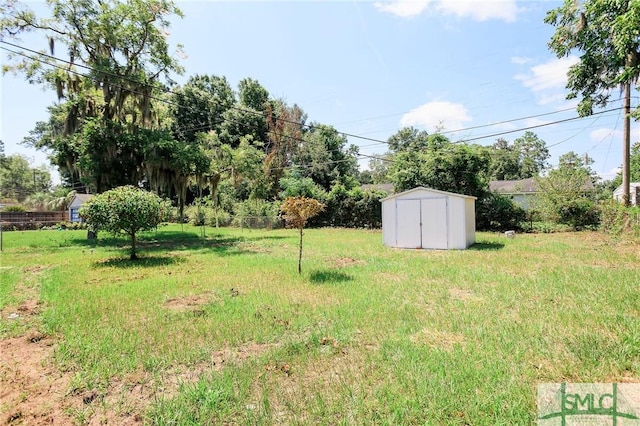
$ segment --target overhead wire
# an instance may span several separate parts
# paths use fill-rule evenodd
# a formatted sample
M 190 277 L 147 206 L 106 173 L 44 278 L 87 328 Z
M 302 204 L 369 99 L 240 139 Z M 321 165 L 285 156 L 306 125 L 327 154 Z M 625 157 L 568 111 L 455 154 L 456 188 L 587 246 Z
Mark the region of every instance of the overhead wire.
M 143 83 L 125 76 L 121 76 L 107 71 L 98 70 L 87 65 L 75 63 L 41 52 L 2 40 L 0 43 L 38 55 L 54 61 L 65 63 L 69 67 L 63 67 L 57 64 L 0 46 L 0 49 L 44 64 L 56 68 L 90 79 L 96 78 L 71 69 L 70 67 L 79 67 L 87 70 L 145 86 L 152 87 L 150 83 Z M 466 143 L 553 125 L 583 119 L 590 117 L 577 116 L 564 119 L 489 134 L 470 138 L 464 138 L 451 143 L 455 144 Z M 558 110 L 481 125 L 441 132 L 439 134 L 448 134 L 457 133 L 505 124 L 523 120 L 542 117 L 569 111 L 574 108 L 567 108 Z M 334 129 L 336 133 L 345 137 L 374 142 L 373 144 L 356 146 L 360 149 L 380 145 L 389 145 L 388 141 L 345 132 Z M 275 120 L 313 130 L 317 126 L 279 117 L 274 117 Z M 394 161 L 381 157 L 359 153 L 355 156 L 356 161 L 366 158 L 390 162 Z M 263 112 L 234 105 L 229 108 L 247 113 L 265 116 Z M 304 139 L 268 130 L 274 136 L 286 138 L 299 142 L 305 142 Z M 152 100 L 179 107 L 185 107 L 178 103 L 155 96 L 150 96 Z M 210 123 L 199 126 L 178 129 L 184 131 L 192 131 L 210 128 Z M 616 111 L 620 111 L 623 107 L 618 107 L 593 113 L 598 116 L 591 125 L 600 118 L 600 114 Z M 284 169 L 294 167 L 312 167 L 312 165 L 299 165 L 278 167 L 268 170 Z M 115 83 L 109 83 L 137 94 L 143 94 L 138 91 Z M 334 164 L 349 160 L 336 160 L 315 164 L 320 165 Z M 166 93 L 177 95 L 178 93 L 167 88 L 159 87 Z M 559 142 L 548 146 L 552 147 L 562 144 L 578 134 Z M 245 124 L 228 117 L 225 119 L 237 124 Z M 210 99 L 215 103 L 217 99 Z M 611 102 L 619 101 L 619 98 Z
M 118 78 L 127 81 L 141 84 L 141 82 L 125 76 L 121 76 L 110 72 L 96 69 L 87 65 L 75 63 L 41 52 L 2 40 L 0 40 L 0 43 L 4 44 L 60 62 L 64 63 L 70 66 L 77 66 L 95 72 Z M 448 134 L 457 133 L 505 124 L 523 120 L 542 117 L 569 111 L 574 108 L 566 108 L 543 113 L 504 120 L 492 123 L 447 131 L 439 132 L 441 134 Z M 581 119 L 589 117 L 576 116 L 569 118 L 510 130 L 461 140 L 453 143 L 459 143 L 485 139 L 487 138 L 509 134 Z M 337 133 L 347 137 L 373 142 L 376 144 L 381 144 L 388 145 L 388 141 L 383 140 L 346 132 L 335 129 Z M 13 51 L 6 48 L 1 48 L 12 53 L 24 56 L 30 59 L 46 63 L 51 66 L 83 76 L 87 78 L 91 77 L 60 66 L 31 57 L 20 52 Z M 303 128 L 314 129 L 313 125 L 300 122 L 279 117 L 275 117 L 275 120 L 299 126 Z M 251 109 L 241 107 L 233 104 L 230 108 L 247 113 L 264 116 L 264 113 Z M 151 97 L 152 99 L 169 104 L 180 106 L 180 105 L 162 98 Z M 600 114 L 616 110 L 619 108 L 615 108 L 594 113 L 593 115 Z M 164 92 L 176 95 L 177 93 L 165 87 Z M 128 88 L 126 88 L 134 93 L 140 93 Z M 142 84 L 151 87 L 147 82 Z M 610 102 L 616 102 L 622 99 L 617 99 Z M 181 129 L 185 132 L 191 129 Z M 230 121 L 242 124 L 231 119 Z M 210 101 L 216 102 L 215 98 Z M 206 128 L 205 124 L 202 128 Z M 196 128 L 191 130 L 199 130 Z M 123 86 L 115 85 L 119 87 Z

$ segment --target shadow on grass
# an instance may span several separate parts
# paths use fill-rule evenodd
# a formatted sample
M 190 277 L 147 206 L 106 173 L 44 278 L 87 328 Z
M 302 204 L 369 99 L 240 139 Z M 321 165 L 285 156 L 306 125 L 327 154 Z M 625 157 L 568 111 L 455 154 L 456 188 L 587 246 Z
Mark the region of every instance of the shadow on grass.
M 504 244 L 499 242 L 488 242 L 484 241 L 486 242 L 476 242 L 473 246 L 469 247 L 469 250 L 484 251 L 492 251 L 499 250 L 503 248 L 504 248 Z
M 345 273 L 331 270 L 319 270 L 317 271 L 313 271 L 310 275 L 310 281 L 314 283 L 336 283 L 349 281 L 353 280 L 353 277 Z
M 98 261 L 94 263 L 94 267 L 112 267 L 123 268 L 146 267 L 153 267 L 174 265 L 183 262 L 184 260 L 178 257 L 158 256 L 146 256 L 142 255 L 136 259 L 132 260 L 128 258 L 119 258 L 109 259 L 105 261 Z
M 156 233 L 143 233 L 138 238 L 138 248 L 141 253 L 163 253 L 170 251 L 208 250 L 218 255 L 223 256 L 237 255 L 254 252 L 240 248 L 239 244 L 254 241 L 274 239 L 284 239 L 284 236 L 225 236 L 217 234 L 209 234 L 203 238 L 198 233 L 175 231 L 160 231 Z M 127 250 L 130 246 L 130 237 L 122 235 L 114 236 L 102 232 L 97 240 L 91 240 L 84 238 L 74 238 L 69 242 L 76 245 L 94 248 L 98 247 L 113 248 Z

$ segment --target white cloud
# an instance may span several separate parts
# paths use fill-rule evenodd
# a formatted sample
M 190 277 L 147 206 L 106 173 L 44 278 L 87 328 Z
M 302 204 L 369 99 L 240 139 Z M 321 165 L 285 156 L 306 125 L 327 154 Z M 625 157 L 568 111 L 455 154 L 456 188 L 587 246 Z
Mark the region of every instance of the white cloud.
M 539 92 L 550 89 L 565 88 L 567 79 L 567 73 L 570 67 L 578 62 L 579 58 L 575 56 L 570 56 L 565 58 L 553 59 L 543 64 L 537 65 L 531 68 L 531 73 L 526 75 L 520 74 L 515 76 L 516 79 L 522 81 L 523 85 L 535 92 Z
M 452 14 L 458 17 L 463 18 L 469 17 L 478 21 L 485 21 L 491 19 L 500 19 L 509 22 L 514 22 L 519 11 L 515 0 L 493 0 L 489 1 L 467 0 L 439 0 L 435 2 L 431 0 L 393 0 L 384 2 L 375 2 L 374 5 L 378 10 L 406 18 L 420 15 L 427 9 L 431 3 L 437 3 L 434 8 L 438 11 L 445 14 Z
M 469 1 L 457 0 L 441 0 L 438 5 L 438 9 L 447 14 L 453 14 L 461 18 L 470 17 L 477 21 L 484 21 L 492 19 L 496 19 L 503 20 L 507 22 L 514 22 L 519 11 L 514 0 Z
M 543 105 L 560 102 L 566 99 L 566 94 L 565 89 L 567 81 L 567 73 L 570 67 L 578 62 L 579 58 L 575 56 L 570 56 L 565 58 L 553 59 L 545 63 L 531 67 L 529 73 L 516 75 L 514 78 L 522 82 L 523 86 L 530 89 L 536 97 L 538 104 Z
M 611 169 L 607 172 L 608 171 L 603 171 L 597 172 L 597 175 L 603 180 L 610 180 L 614 179 L 621 170 L 620 166 L 615 168 Z
M 526 57 L 514 56 L 511 58 L 511 62 L 515 64 L 522 65 L 531 62 L 531 58 Z
M 431 1 L 429 0 L 395 0 L 390 2 L 375 2 L 374 5 L 378 10 L 406 18 L 420 15 L 428 6 Z
M 464 127 L 464 123 L 472 120 L 466 109 L 463 105 L 446 101 L 433 101 L 420 106 L 403 115 L 400 121 L 400 127 L 417 126 L 425 126 L 429 131 L 434 131 L 440 126 L 444 126 L 448 130 L 456 130 Z
M 603 141 L 608 138 L 613 138 L 617 140 L 621 140 L 624 133 L 620 130 L 607 128 L 598 128 L 598 129 L 591 131 L 589 135 L 591 140 L 598 143 Z

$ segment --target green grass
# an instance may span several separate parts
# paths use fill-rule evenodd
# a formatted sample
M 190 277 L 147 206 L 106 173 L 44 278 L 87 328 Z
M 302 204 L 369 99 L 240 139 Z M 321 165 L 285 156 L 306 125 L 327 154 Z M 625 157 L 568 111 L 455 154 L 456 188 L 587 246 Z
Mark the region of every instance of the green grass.
M 149 424 L 277 423 L 300 424 L 523 424 L 535 422 L 537 384 L 548 382 L 589 382 L 640 381 L 640 303 L 638 247 L 594 233 L 519 235 L 514 239 L 479 233 L 477 246 L 465 251 L 420 251 L 383 248 L 380 232 L 337 229 L 305 230 L 302 276 L 297 274 L 297 233 L 293 230 L 265 231 L 209 228 L 203 240 L 199 228 L 172 225 L 142 236 L 140 261 L 128 261 L 127 238 L 101 238 L 94 246 L 85 241 L 85 231 L 4 232 L 0 310 L 4 312 L 33 296 L 41 301 L 42 313 L 28 324 L 0 318 L 0 337 L 16 336 L 35 326 L 56 339 L 55 362 L 59 369 L 74 372 L 73 391 L 95 390 L 103 396 L 112 392 L 114 382 L 134 385 L 141 381 L 156 390 L 142 418 Z M 174 300 L 197 300 L 185 309 L 171 308 Z

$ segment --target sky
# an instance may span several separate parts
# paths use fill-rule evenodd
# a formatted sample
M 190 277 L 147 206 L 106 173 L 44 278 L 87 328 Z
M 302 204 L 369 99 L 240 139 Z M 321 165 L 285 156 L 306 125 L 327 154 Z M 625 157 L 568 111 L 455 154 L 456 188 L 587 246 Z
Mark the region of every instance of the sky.
M 577 55 L 559 59 L 546 47 L 555 29 L 544 23 L 545 12 L 561 5 L 558 1 L 475 0 L 309 1 L 256 1 L 176 1 L 185 18 L 172 20 L 169 39 L 173 45 L 182 44 L 184 75 L 172 77 L 180 84 L 196 73 L 225 76 L 235 90 L 240 79 L 250 77 L 257 80 L 275 97 L 297 104 L 307 113 L 309 121 L 332 125 L 338 130 L 350 134 L 348 142 L 359 146 L 361 154 L 376 155 L 388 151 L 385 141 L 402 127 L 413 126 L 431 133 L 440 128 L 453 141 L 464 140 L 490 146 L 500 137 L 511 142 L 529 128 L 546 142 L 552 156 L 549 163 L 557 165 L 559 156 L 571 151 L 594 158 L 592 168 L 604 179 L 612 179 L 621 163 L 622 149 L 622 115 L 619 109 L 585 118 L 563 121 L 577 116 L 574 101 L 566 101 L 566 70 L 578 60 Z M 20 143 L 38 121 L 47 120 L 47 106 L 56 102 L 55 93 L 27 83 L 20 77 L 7 74 L 1 78 L 1 135 L 7 154 L 24 153 L 35 165 L 47 164 L 47 154 L 26 147 Z M 44 50 L 48 47 L 45 39 L 29 34 L 16 43 L 31 49 Z M 621 107 L 620 92 L 614 91 L 609 109 Z M 640 139 L 639 126 L 632 125 L 632 143 Z M 27 3 L 37 12 L 45 12 L 44 3 Z M 632 108 L 638 105 L 638 93 L 633 92 Z M 367 160 L 362 160 L 360 168 L 366 168 Z

